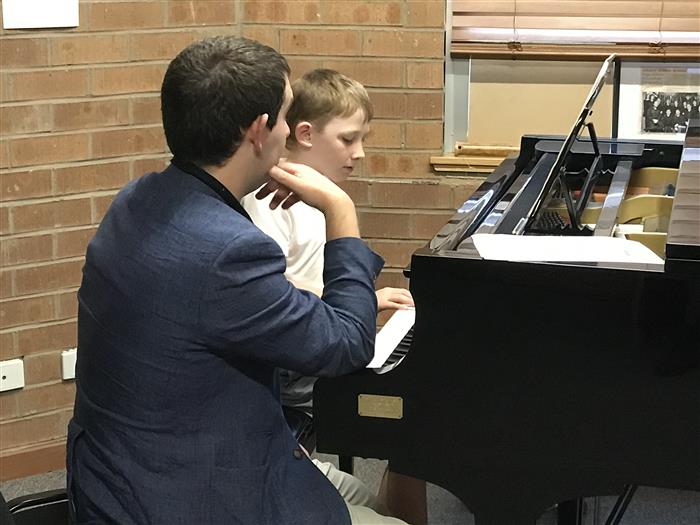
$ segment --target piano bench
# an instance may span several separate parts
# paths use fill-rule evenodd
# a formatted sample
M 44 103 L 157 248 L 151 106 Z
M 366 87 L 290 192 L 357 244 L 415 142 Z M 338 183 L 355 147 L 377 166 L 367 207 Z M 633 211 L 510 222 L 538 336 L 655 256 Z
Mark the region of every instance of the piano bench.
M 339 458 L 339 470 L 347 473 L 352 475 L 354 468 L 354 460 L 353 456 L 344 456 L 340 455 Z

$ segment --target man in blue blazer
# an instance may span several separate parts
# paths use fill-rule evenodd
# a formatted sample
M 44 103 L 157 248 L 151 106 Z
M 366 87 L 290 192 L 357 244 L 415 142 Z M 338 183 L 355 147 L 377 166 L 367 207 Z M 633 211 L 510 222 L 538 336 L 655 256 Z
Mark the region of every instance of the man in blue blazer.
M 275 381 L 277 366 L 310 375 L 329 376 L 344 374 L 363 367 L 372 358 L 376 318 L 374 282 L 383 262 L 360 239 L 352 199 L 326 178 L 304 166 L 278 163 L 289 131 L 284 117 L 292 98 L 286 61 L 275 51 L 256 42 L 234 37 L 215 37 L 190 45 L 169 64 L 161 91 L 164 131 L 174 158 L 169 168 L 131 182 L 117 195 L 88 247 L 79 294 L 77 388 L 74 416 L 69 425 L 67 453 L 68 487 L 76 523 L 165 524 L 225 523 L 282 525 L 350 524 L 352 510 L 295 441 L 283 417 Z M 289 206 L 299 199 L 323 212 L 327 223 L 323 298 L 296 289 L 284 278 L 285 258 L 277 244 L 254 226 L 237 200 L 271 178 L 266 191 L 275 193 L 272 206 Z M 377 523 L 403 523 L 377 515 Z

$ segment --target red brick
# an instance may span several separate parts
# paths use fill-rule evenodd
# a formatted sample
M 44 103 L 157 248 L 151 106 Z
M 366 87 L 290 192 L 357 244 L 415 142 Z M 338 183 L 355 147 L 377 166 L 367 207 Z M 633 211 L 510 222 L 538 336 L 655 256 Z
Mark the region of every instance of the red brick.
M 401 124 L 397 122 L 383 121 L 373 120 L 370 126 L 370 133 L 366 141 L 366 147 L 371 148 L 402 148 L 402 139 Z
M 30 100 L 35 101 L 46 99 L 83 96 L 87 94 L 88 88 L 88 71 L 83 69 L 57 70 L 15 73 L 10 74 L 8 79 L 9 85 L 7 100 Z
M 54 131 L 68 130 L 124 125 L 129 123 L 129 102 L 125 99 L 117 100 L 102 100 L 83 102 L 62 103 L 54 105 Z
M 421 241 L 406 241 L 384 240 L 373 240 L 368 243 L 372 249 L 383 257 L 385 261 L 385 267 L 390 268 L 405 268 L 410 262 L 412 254 L 418 249 L 424 246 L 425 243 Z
M 423 154 L 408 152 L 403 153 L 381 152 L 369 152 L 364 162 L 366 173 L 374 177 L 402 177 L 406 178 L 411 177 L 415 178 L 420 177 L 433 177 L 432 170 L 429 160 L 431 156 L 427 153 Z
M 133 34 L 131 38 L 131 59 L 135 61 L 148 60 L 171 60 L 183 49 L 196 40 L 196 35 L 192 32 L 183 30 L 176 32 L 140 33 Z
M 316 1 L 286 0 L 246 0 L 244 7 L 244 22 L 271 23 L 320 23 L 320 17 L 319 6 L 320 2 Z
M 12 419 L 17 417 L 18 413 L 17 397 L 15 392 L 9 392 L 0 396 L 0 421 Z
M 92 141 L 93 151 L 93 156 L 96 158 L 113 157 L 137 154 L 157 153 L 166 151 L 166 146 L 163 131 L 161 126 L 154 126 L 150 127 L 133 127 L 128 129 L 107 131 L 94 132 Z
M 441 92 L 430 92 L 426 93 L 409 93 L 406 95 L 407 99 L 407 112 L 403 118 L 428 119 L 442 119 L 443 115 L 443 101 Z
M 17 294 L 24 295 L 45 292 L 79 285 L 82 275 L 83 260 L 73 261 L 57 262 L 15 270 L 15 290 Z
M 280 33 L 281 42 L 280 46 L 282 54 L 303 54 L 326 55 L 356 56 L 360 54 L 361 46 L 361 39 L 357 31 L 347 30 L 334 30 L 312 29 L 283 29 Z
M 287 58 L 291 71 L 290 80 L 292 82 L 307 72 L 317 68 L 326 67 L 324 62 L 317 58 L 300 57 L 288 56 Z
M 60 352 L 52 352 L 36 355 L 29 355 L 24 357 L 25 385 L 32 385 L 52 381 L 61 380 L 62 376 L 61 363 L 61 356 Z M 39 407 L 46 410 L 49 406 Z M 25 399 L 24 403 L 29 401 Z
M 4 207 L 0 207 L 0 232 L 4 235 L 10 233 L 11 231 L 10 217 L 9 208 Z
M 51 61 L 53 65 L 86 64 L 96 64 L 116 62 L 124 62 L 129 60 L 129 36 L 125 34 L 115 35 L 107 35 L 91 34 L 89 35 L 79 35 L 62 37 L 51 39 Z
M 10 166 L 9 152 L 9 148 L 8 141 L 4 140 L 0 140 L 0 168 L 4 169 Z
M 363 206 L 369 204 L 369 195 L 368 191 L 369 185 L 368 181 L 351 178 L 339 184 L 339 185 L 352 199 L 356 206 Z
M 30 170 L 28 171 L 6 173 L 0 174 L 0 179 L 1 183 L 0 190 L 4 202 L 35 197 L 47 196 L 52 194 L 52 187 L 51 174 L 50 170 Z
M 0 422 L 0 441 L 3 445 L 3 450 L 8 450 L 22 446 L 51 440 L 65 437 L 67 430 L 67 425 L 72 416 L 72 406 L 70 409 L 47 413 L 31 417 Z
M 57 317 L 60 319 L 76 318 L 78 310 L 77 290 L 73 291 L 60 294 L 57 299 Z
M 81 256 L 85 254 L 88 243 L 95 234 L 96 228 L 91 227 L 84 229 L 58 232 L 54 235 L 56 242 L 56 251 L 55 256 L 58 258 Z
M 13 224 L 15 232 L 33 231 L 65 226 L 74 226 L 91 224 L 90 199 L 72 199 L 59 201 L 12 207 Z
M 52 129 L 51 113 L 49 105 L 25 105 L 21 106 L 8 106 L 0 108 L 0 133 L 6 136 L 12 134 L 33 133 L 37 132 L 48 131 Z
M 381 59 L 369 58 L 361 58 L 363 59 L 330 60 L 324 61 L 323 67 L 336 70 L 360 82 L 366 87 L 401 87 L 403 75 L 403 61 L 393 61 Z
M 406 213 L 390 213 L 372 210 L 359 210 L 358 216 L 361 234 L 363 238 L 379 238 L 410 239 L 410 215 Z
M 2 361 L 13 358 L 16 354 L 17 348 L 16 335 L 14 331 L 10 332 L 0 333 L 0 361 Z M 1 395 L 0 399 L 2 399 Z
M 10 154 L 12 165 L 17 167 L 83 160 L 89 158 L 89 136 L 81 133 L 62 135 L 54 135 L 10 140 Z
M 207 0 L 206 2 L 189 0 L 188 2 L 183 1 L 169 2 L 167 12 L 167 25 L 172 26 L 188 26 L 211 25 L 220 26 L 227 25 L 231 25 L 236 22 L 235 9 L 235 3 L 228 0 Z
M 375 287 L 378 290 L 385 287 L 408 288 L 408 279 L 403 275 L 403 271 L 400 269 L 384 269 L 376 280 Z
M 51 235 L 39 235 L 23 237 L 18 237 L 6 239 L 0 244 L 0 260 L 3 266 L 15 265 L 25 263 L 51 260 L 53 253 L 53 244 Z
M 401 22 L 401 2 L 379 2 L 336 0 L 331 1 L 325 0 L 321 6 L 321 15 L 320 19 L 322 24 L 360 25 L 364 26 L 371 25 L 399 25 Z
M 20 416 L 26 416 L 72 406 L 75 399 L 75 382 L 58 382 L 56 383 L 32 387 L 28 386 L 17 394 L 18 411 Z
M 164 2 L 145 2 L 103 2 L 91 4 L 89 12 L 89 27 L 91 31 L 110 30 L 139 29 L 157 27 L 162 27 L 165 21 Z
M 0 273 L 0 298 L 4 299 L 14 297 L 13 285 L 14 277 L 14 270 L 2 270 Z
M 390 56 L 411 58 L 440 57 L 444 56 L 444 32 L 411 31 L 401 30 L 374 30 L 364 32 L 363 51 L 363 56 Z
M 93 222 L 96 223 L 102 222 L 101 221 L 108 209 L 115 195 L 113 194 L 92 198 L 94 211 L 93 214 Z
M 57 194 L 62 195 L 76 193 L 119 188 L 123 186 L 129 179 L 129 165 L 128 161 L 106 163 L 67 167 L 54 170 L 56 190 Z
M 258 41 L 275 49 L 279 49 L 279 30 L 276 26 L 254 25 L 244 25 L 242 32 L 242 36 Z M 292 73 L 296 73 L 293 67 L 292 69 Z
M 410 122 L 406 124 L 405 135 L 405 145 L 407 149 L 441 149 L 443 142 L 443 122 Z
M 0 47 L 0 62 L 3 68 L 22 68 L 48 65 L 48 52 L 47 39 L 43 38 L 4 38 Z
M 75 347 L 77 343 L 77 325 L 75 320 L 65 322 L 55 323 L 48 325 L 23 329 L 17 332 L 17 344 L 19 355 L 26 355 L 66 349 Z M 51 295 L 52 305 L 53 312 L 53 298 Z
M 164 74 L 167 67 L 165 64 L 148 64 L 144 65 L 117 66 L 94 69 L 92 73 L 93 77 L 93 84 L 92 93 L 95 95 L 103 95 L 144 92 L 159 92 Z
M 406 25 L 410 27 L 431 27 L 444 28 L 445 20 L 445 8 L 443 0 L 407 0 L 407 18 Z
M 131 178 L 134 179 L 151 172 L 159 172 L 166 168 L 170 162 L 170 158 L 169 154 L 167 157 L 140 159 L 135 160 L 131 162 Z
M 405 118 L 407 113 L 406 94 L 402 92 L 369 91 L 369 95 L 374 107 L 374 118 Z
M 374 207 L 407 208 L 452 209 L 452 190 L 451 186 L 433 183 L 397 182 L 375 182 L 370 187 L 370 201 Z
M 442 88 L 444 84 L 444 66 L 441 60 L 440 62 L 419 62 L 409 63 L 406 65 L 407 75 L 407 87 L 412 88 Z
M 162 122 L 160 96 L 145 96 L 143 97 L 131 98 L 131 124 L 161 124 Z
M 43 296 L 39 297 L 23 298 L 5 301 L 0 303 L 0 328 L 6 328 L 31 323 L 36 323 L 53 320 L 55 313 L 55 305 L 53 296 Z

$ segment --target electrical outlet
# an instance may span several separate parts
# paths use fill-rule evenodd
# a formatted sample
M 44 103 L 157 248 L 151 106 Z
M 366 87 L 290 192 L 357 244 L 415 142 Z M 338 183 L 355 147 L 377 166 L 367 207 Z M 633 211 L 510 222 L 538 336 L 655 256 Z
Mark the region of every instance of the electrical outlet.
M 75 378 L 75 369 L 77 354 L 77 348 L 72 348 L 61 353 L 62 365 L 62 376 L 63 380 Z
M 0 391 L 5 391 L 22 388 L 25 386 L 24 378 L 23 359 L 13 359 L 0 362 Z

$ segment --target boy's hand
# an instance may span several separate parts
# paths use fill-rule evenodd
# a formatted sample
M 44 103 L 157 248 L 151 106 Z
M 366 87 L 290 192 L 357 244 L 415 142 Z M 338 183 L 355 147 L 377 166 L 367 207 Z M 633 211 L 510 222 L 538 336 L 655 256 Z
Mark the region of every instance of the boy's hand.
M 378 307 L 379 312 L 386 310 L 392 310 L 407 309 L 415 306 L 412 296 L 409 290 L 401 288 L 384 287 L 376 292 Z

